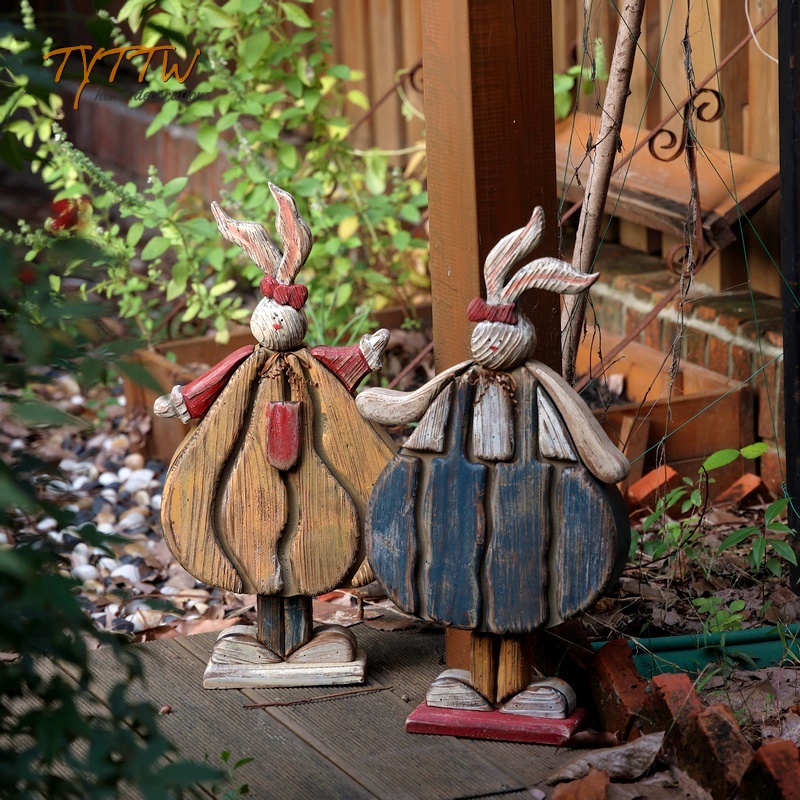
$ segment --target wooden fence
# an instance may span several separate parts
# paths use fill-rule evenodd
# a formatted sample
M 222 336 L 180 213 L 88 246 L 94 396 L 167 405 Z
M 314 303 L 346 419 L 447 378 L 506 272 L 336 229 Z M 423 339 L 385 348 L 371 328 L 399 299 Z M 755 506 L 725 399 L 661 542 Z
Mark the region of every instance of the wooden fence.
M 359 85 L 374 104 L 389 93 L 389 98 L 361 123 L 353 141 L 361 148 L 376 146 L 396 152 L 421 142 L 425 123 L 416 116 L 403 113 L 403 102 L 391 91 L 402 72 L 416 66 L 422 54 L 420 0 L 315 0 L 313 16 L 330 15 L 334 58 L 365 74 Z M 670 0 L 648 0 L 624 122 L 638 129 L 649 130 L 687 96 L 689 86 L 682 42 L 688 33 L 695 81 L 705 78 L 747 34 L 746 0 L 706 0 L 688 5 Z M 778 164 L 778 103 L 777 66 L 752 41 L 708 83 L 724 97 L 724 114 L 718 121 L 696 124 L 699 144 L 716 151 L 708 158 L 720 160 L 728 151 Z M 752 287 L 777 296 L 781 280 L 774 264 L 779 258 L 778 198 L 773 196 L 743 227 L 743 241 L 728 247 L 704 269 L 703 279 L 718 288 L 731 288 L 745 283 L 749 277 Z M 610 58 L 618 26 L 618 0 L 553 0 L 554 70 L 562 72 L 584 56 L 584 45 L 600 37 Z M 680 240 L 674 235 L 650 231 L 637 224 L 620 220 L 614 232 L 622 243 L 650 252 L 666 252 Z M 775 9 L 778 0 L 749 0 L 750 21 L 755 27 Z M 777 54 L 777 21 L 773 17 L 758 34 L 758 42 L 767 53 Z M 580 97 L 580 112 L 597 114 L 604 86 L 601 81 L 595 94 Z M 403 84 L 408 104 L 422 110 L 421 80 Z M 679 134 L 681 123 L 677 118 L 666 127 Z M 356 120 L 364 113 L 354 107 L 350 112 Z M 689 181 L 687 173 L 685 198 L 689 199 Z M 723 173 L 727 164 L 719 162 L 716 166 Z M 633 144 L 623 141 L 623 152 Z

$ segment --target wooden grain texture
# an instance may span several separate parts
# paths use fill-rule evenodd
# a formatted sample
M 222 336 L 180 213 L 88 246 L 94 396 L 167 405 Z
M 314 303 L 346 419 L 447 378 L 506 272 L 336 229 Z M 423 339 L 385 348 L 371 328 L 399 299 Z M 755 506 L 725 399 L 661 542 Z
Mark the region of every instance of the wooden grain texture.
M 630 536 L 626 514 L 615 514 L 610 495 L 619 491 L 614 487 L 601 487 L 584 467 L 567 467 L 561 472 L 556 488 L 556 506 L 559 510 L 558 525 L 554 538 L 551 560 L 553 574 L 558 576 L 551 589 L 552 610 L 550 624 L 556 624 L 593 605 L 612 580 L 616 578 L 624 565 Z M 618 506 L 624 506 L 620 499 Z
M 233 352 L 210 370 L 198 378 L 185 385 L 181 391 L 188 413 L 193 419 L 204 415 L 227 383 L 231 374 L 254 350 L 254 345 L 247 345 Z
M 286 657 L 299 647 L 305 645 L 311 637 L 312 617 L 311 598 L 306 596 L 278 597 L 258 595 L 256 604 L 257 638 L 264 643 L 274 652 L 282 657 Z
M 369 372 L 369 366 L 357 344 L 345 347 L 317 346 L 310 350 L 311 354 L 335 374 L 351 393 Z
M 486 465 L 469 462 L 464 451 L 468 432 L 467 409 L 471 406 L 474 388 L 468 380 L 460 380 L 458 384 L 454 401 L 453 428 L 446 456 L 432 459 L 429 476 L 418 513 L 421 525 L 429 532 L 430 538 L 424 571 L 422 601 L 424 614 L 442 622 L 460 627 L 474 628 L 480 624 L 482 610 L 481 605 L 479 570 L 484 550 L 486 531 L 485 501 Z
M 283 568 L 279 558 L 279 544 L 289 518 L 288 500 L 284 481 L 278 469 L 269 461 L 269 420 L 267 409 L 284 398 L 283 380 L 279 376 L 256 379 L 252 376 L 255 401 L 243 420 L 238 445 L 227 479 L 221 483 L 214 508 L 217 536 L 237 569 L 245 592 L 265 595 L 282 593 L 284 586 Z M 191 537 L 192 529 L 185 529 L 182 535 Z
M 529 636 L 502 636 L 499 643 L 499 650 L 496 699 L 500 702 L 524 689 L 528 684 L 532 675 L 532 644 Z
M 330 761 L 323 774 L 333 766 L 355 778 L 363 789 L 384 800 L 448 800 L 514 790 L 530 784 L 516 777 L 516 770 L 521 770 L 535 782 L 541 781 L 560 759 L 553 748 L 532 749 L 518 745 L 498 745 L 496 752 L 505 752 L 502 767 L 482 755 L 482 746 L 447 737 L 409 737 L 404 730 L 405 719 L 412 707 L 400 697 L 410 689 L 401 674 L 389 671 L 387 678 L 402 680 L 392 690 L 329 702 L 265 709 L 262 713 L 278 720 L 296 736 L 299 760 L 307 749 L 315 750 Z M 325 695 L 331 690 L 285 689 L 266 689 L 237 692 L 240 709 L 242 695 L 251 702 L 302 699 L 314 694 Z M 357 633 L 367 649 L 381 651 L 380 662 L 394 669 L 398 649 L 390 644 L 394 637 L 365 630 L 358 626 Z M 426 646 L 409 650 L 400 647 L 400 664 L 422 658 L 425 668 L 431 665 L 431 637 L 418 637 Z M 190 647 L 204 663 L 209 649 L 209 637 L 185 637 L 177 646 Z M 298 784 L 285 782 L 281 773 L 280 786 L 286 793 L 280 797 L 291 797 Z M 390 683 L 368 681 L 368 686 L 394 685 Z M 340 796 L 331 792 L 320 791 L 318 797 Z M 536 757 L 544 760 L 534 764 L 521 763 Z M 435 639 L 441 643 L 443 638 L 440 633 Z M 420 671 L 418 662 L 412 673 Z M 275 770 L 269 773 L 275 780 Z
M 218 538 L 216 528 L 216 494 L 222 471 L 240 435 L 245 418 L 250 408 L 255 376 L 263 364 L 263 356 L 258 351 L 240 367 L 224 390 L 224 399 L 215 404 L 176 455 L 166 476 L 162 499 L 162 525 L 166 543 L 181 565 L 200 581 L 236 592 L 243 592 L 243 582 Z
M 487 701 L 493 705 L 497 702 L 497 683 L 499 652 L 498 648 L 499 644 L 497 637 L 491 634 L 473 632 L 470 641 L 470 665 L 469 678 L 472 685 Z
M 704 233 L 711 243 L 723 248 L 735 241 L 738 235 L 737 221 L 740 215 L 753 209 L 777 191 L 779 181 L 777 164 L 734 153 L 730 153 L 708 146 L 706 156 L 698 159 L 698 181 L 701 188 Z M 682 160 L 665 162 L 654 158 L 646 147 L 635 155 L 622 172 L 612 177 L 605 211 L 624 219 L 661 231 L 682 237 L 690 191 L 689 177 Z M 560 122 L 556 127 L 556 155 L 560 171 L 573 174 L 576 169 L 582 183 L 573 182 L 565 188 L 564 195 L 571 202 L 581 200 L 588 171 L 588 162 L 570 141 L 574 136 L 584 142 L 587 134 L 585 118 L 578 117 L 574 123 L 579 126 L 577 134 L 573 133 L 572 120 Z M 623 125 L 620 132 L 625 152 L 630 150 L 640 133 L 633 126 Z
M 370 0 L 368 20 L 370 43 L 370 78 L 376 98 L 393 89 L 397 65 L 401 63 L 401 29 L 399 17 L 399 10 L 402 0 Z M 384 103 L 379 107 L 375 107 L 372 118 L 375 140 L 381 143 L 381 147 L 389 151 L 396 151 L 404 144 L 402 118 L 399 112 L 399 102 L 394 97 L 391 102 Z M 399 163 L 399 156 L 393 155 L 389 157 L 390 163 Z
M 472 451 L 475 458 L 491 461 L 509 461 L 514 453 L 514 429 L 512 411 L 512 400 L 509 388 L 494 380 L 489 380 L 479 386 L 479 394 L 474 407 L 472 429 Z
M 546 604 L 547 558 L 553 521 L 551 511 L 551 485 L 554 468 L 537 460 L 536 382 L 524 367 L 515 371 L 518 407 L 526 412 L 517 419 L 518 431 L 517 451 L 513 462 L 497 464 L 494 469 L 489 506 L 491 536 L 488 543 L 482 573 L 482 588 L 485 606 L 484 627 L 496 633 L 523 633 L 534 630 L 544 623 L 549 612 Z
M 451 407 L 453 390 L 453 383 L 449 382 L 442 390 L 424 414 L 418 425 L 406 441 L 403 449 L 437 453 L 441 453 L 444 448 L 446 429 Z
M 237 785 L 248 783 L 251 797 L 280 800 L 296 800 L 326 797 L 342 797 L 370 800 L 375 796 L 316 750 L 307 746 L 273 715 L 242 710 L 247 697 L 239 691 L 209 692 L 201 687 L 203 673 L 215 634 L 200 637 L 202 657 L 173 640 L 157 642 L 136 648 L 144 667 L 146 684 L 136 681 L 128 683 L 128 697 L 135 702 L 146 702 L 157 706 L 170 705 L 174 712 L 160 718 L 160 729 L 170 741 L 178 743 L 182 755 L 203 762 L 207 755 L 212 766 L 223 766 L 218 755 L 227 749 L 235 760 L 251 756 L 255 760 L 236 770 Z M 121 678 L 111 650 L 103 648 L 90 654 L 94 679 L 91 692 L 102 702 L 107 703 L 110 689 Z M 308 694 L 308 689 L 295 690 Z
M 439 372 L 435 377 L 417 390 L 410 392 L 382 388 L 366 389 L 357 396 L 356 404 L 361 414 L 370 420 L 386 425 L 409 423 L 420 419 L 446 384 L 455 376 L 467 369 L 473 363 L 471 359 L 459 363 Z
M 306 379 L 297 356 L 289 355 L 287 361 L 294 379 L 290 377 L 292 399 L 299 401 L 303 410 L 303 442 L 301 458 L 296 468 L 287 474 L 287 485 L 290 495 L 290 513 L 296 514 L 296 524 L 292 525 L 293 532 L 285 538 L 284 592 L 289 595 L 302 594 L 314 595 L 333 589 L 340 583 L 354 566 L 360 548 L 360 528 L 358 512 L 351 498 L 316 451 L 315 412 Z
M 577 454 L 561 417 L 554 405 L 545 392 L 539 391 L 537 395 L 537 403 L 539 426 L 539 450 L 542 457 L 574 462 L 578 460 Z
M 416 584 L 416 574 L 418 555 L 415 503 L 417 498 L 419 459 L 401 453 L 397 455 L 379 476 L 369 508 L 366 528 L 367 554 L 370 563 L 381 580 L 381 584 L 393 602 L 409 613 L 416 614 L 419 610 L 419 602 Z
M 542 364 L 528 361 L 526 368 L 539 381 L 559 411 L 572 436 L 573 442 L 581 458 L 593 475 L 605 483 L 615 483 L 621 480 L 627 475 L 629 468 L 627 460 L 610 441 L 591 411 L 581 398 L 561 379 L 559 375 Z
M 309 390 L 316 414 L 315 445 L 320 455 L 349 493 L 355 505 L 362 523 L 365 518 L 367 502 L 377 477 L 398 448 L 389 436 L 366 421 L 359 412 L 351 396 L 335 376 L 316 362 L 309 359 L 304 365 L 309 377 Z

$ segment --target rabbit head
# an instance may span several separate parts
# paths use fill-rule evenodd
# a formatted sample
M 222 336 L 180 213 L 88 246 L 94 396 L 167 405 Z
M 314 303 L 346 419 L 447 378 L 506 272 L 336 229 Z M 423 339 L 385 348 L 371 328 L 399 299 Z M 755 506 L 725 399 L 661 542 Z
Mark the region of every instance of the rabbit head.
M 539 242 L 544 228 L 544 215 L 542 207 L 536 207 L 528 224 L 503 238 L 488 255 L 484 267 L 484 275 L 487 295 L 486 300 L 477 297 L 469 304 L 468 319 L 477 323 L 471 335 L 470 348 L 472 356 L 480 365 L 493 370 L 510 370 L 529 359 L 536 348 L 536 334 L 534 326 L 517 307 L 517 300 L 527 289 L 544 289 L 564 294 L 574 294 L 587 289 L 600 276 L 596 273 L 584 274 L 568 263 L 555 258 L 546 257 L 535 259 L 521 268 L 506 282 L 509 270 L 533 251 Z
M 211 208 L 220 231 L 226 239 L 240 246 L 265 274 L 260 286 L 263 297 L 253 311 L 250 324 L 252 333 L 261 344 L 274 351 L 287 351 L 298 347 L 305 337 L 308 325 L 304 307 L 308 294 L 307 287 L 294 283 L 294 278 L 308 257 L 312 244 L 311 232 L 299 213 L 294 198 L 276 186 L 269 184 L 270 190 L 278 205 L 276 227 L 284 247 L 283 253 L 270 238 L 261 224 L 255 222 L 235 220 L 228 216 L 215 201 Z

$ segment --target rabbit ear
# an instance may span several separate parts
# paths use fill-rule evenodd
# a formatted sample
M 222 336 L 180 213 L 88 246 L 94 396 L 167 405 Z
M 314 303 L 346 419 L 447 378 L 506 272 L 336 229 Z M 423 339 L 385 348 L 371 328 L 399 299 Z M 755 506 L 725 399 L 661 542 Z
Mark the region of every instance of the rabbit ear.
M 599 273 L 583 273 L 567 262 L 554 258 L 547 257 L 537 259 L 528 264 L 518 271 L 500 292 L 501 304 L 516 302 L 522 293 L 529 289 L 543 289 L 561 294 L 576 294 L 589 288 L 599 277 Z
M 487 256 L 484 268 L 484 275 L 487 293 L 487 303 L 500 303 L 503 284 L 505 278 L 510 268 L 530 254 L 537 245 L 541 237 L 544 227 L 544 213 L 542 207 L 536 207 L 527 225 L 509 234 L 499 241 Z
M 278 205 L 278 212 L 276 227 L 284 247 L 284 253 L 275 277 L 280 283 L 291 284 L 310 253 L 312 242 L 311 231 L 299 213 L 294 199 L 289 193 L 270 183 L 269 188 Z
M 260 267 L 267 275 L 274 277 L 280 263 L 282 254 L 280 250 L 269 237 L 261 224 L 255 222 L 234 220 L 224 212 L 215 200 L 210 206 L 217 223 L 218 228 L 224 238 L 242 248 L 252 261 Z

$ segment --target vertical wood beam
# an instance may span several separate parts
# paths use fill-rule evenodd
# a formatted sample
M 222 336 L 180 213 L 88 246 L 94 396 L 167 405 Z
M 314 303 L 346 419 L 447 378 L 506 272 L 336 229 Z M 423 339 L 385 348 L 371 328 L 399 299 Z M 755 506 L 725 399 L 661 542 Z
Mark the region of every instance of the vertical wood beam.
M 482 272 L 485 256 L 501 237 L 526 224 L 535 205 L 544 206 L 546 227 L 538 255 L 555 255 L 557 243 L 555 153 L 553 118 L 551 0 L 422 0 L 422 14 L 430 228 L 433 325 L 437 371 L 468 358 L 471 327 L 465 311 L 471 299 L 485 293 Z M 559 300 L 555 294 L 529 291 L 521 306 L 536 327 L 539 341 L 536 357 L 558 371 L 560 364 Z M 468 668 L 467 632 L 448 631 L 446 653 L 450 667 Z

